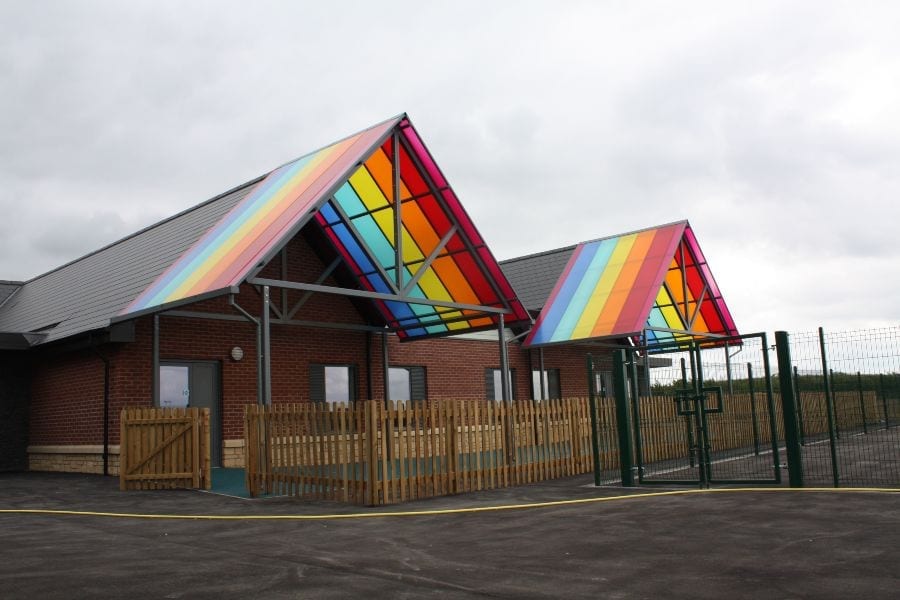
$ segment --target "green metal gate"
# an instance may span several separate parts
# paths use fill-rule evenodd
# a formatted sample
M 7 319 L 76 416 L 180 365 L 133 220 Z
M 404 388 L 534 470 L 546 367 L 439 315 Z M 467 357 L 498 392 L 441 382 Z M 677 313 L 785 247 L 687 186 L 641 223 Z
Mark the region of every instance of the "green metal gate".
M 740 336 L 702 340 L 678 340 L 674 343 L 636 347 L 623 351 L 613 375 L 618 404 L 628 412 L 626 419 L 620 418 L 620 443 L 633 443 L 633 476 L 623 473 L 623 482 L 635 481 L 641 484 L 682 484 L 706 486 L 717 483 L 741 483 L 778 484 L 781 479 L 775 400 L 772 389 L 768 342 L 765 332 Z M 626 465 L 629 453 L 623 453 Z

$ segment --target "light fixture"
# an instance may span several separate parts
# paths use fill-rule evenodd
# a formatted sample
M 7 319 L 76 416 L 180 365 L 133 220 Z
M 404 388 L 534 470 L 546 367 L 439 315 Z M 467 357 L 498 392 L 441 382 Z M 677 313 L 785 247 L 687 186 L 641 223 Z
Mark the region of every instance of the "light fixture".
M 239 361 L 243 359 L 244 353 L 241 347 L 236 346 L 231 349 L 230 356 L 235 361 Z

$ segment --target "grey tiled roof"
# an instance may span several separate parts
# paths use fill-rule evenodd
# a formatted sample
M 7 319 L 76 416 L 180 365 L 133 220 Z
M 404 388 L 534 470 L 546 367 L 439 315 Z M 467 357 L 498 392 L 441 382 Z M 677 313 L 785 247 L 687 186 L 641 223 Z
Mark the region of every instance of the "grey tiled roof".
M 76 260 L 21 284 L 15 295 L 7 294 L 7 301 L 0 304 L 0 331 L 45 333 L 44 343 L 85 332 L 103 328 L 178 257 L 249 192 L 258 180 L 254 180 Z M 0 283 L 0 300 L 7 288 L 12 283 Z
M 564 268 L 576 247 L 575 245 L 521 257 L 500 261 L 501 268 L 513 287 L 518 297 L 529 311 L 539 311 L 546 302 Z
M 39 344 L 110 326 L 111 319 L 117 315 L 212 226 L 249 193 L 258 179 L 243 185 L 76 260 L 26 282 L 0 281 L 0 332 L 35 333 L 44 335 Z M 575 245 L 503 261 L 499 265 L 526 308 L 531 311 L 539 311 L 545 303 L 575 248 Z M 39 336 L 27 336 L 34 340 Z

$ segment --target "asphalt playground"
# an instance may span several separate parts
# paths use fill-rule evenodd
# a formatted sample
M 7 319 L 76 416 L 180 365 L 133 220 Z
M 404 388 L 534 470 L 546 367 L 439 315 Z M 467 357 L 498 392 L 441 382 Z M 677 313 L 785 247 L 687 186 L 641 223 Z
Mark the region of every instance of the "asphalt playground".
M 594 488 L 589 475 L 508 489 L 427 500 L 375 509 L 284 498 L 246 499 L 187 490 L 119 492 L 117 479 L 88 475 L 29 473 L 0 475 L 0 598 L 649 598 L 868 598 L 900 597 L 900 494 L 894 492 L 755 490 L 693 493 L 692 488 Z

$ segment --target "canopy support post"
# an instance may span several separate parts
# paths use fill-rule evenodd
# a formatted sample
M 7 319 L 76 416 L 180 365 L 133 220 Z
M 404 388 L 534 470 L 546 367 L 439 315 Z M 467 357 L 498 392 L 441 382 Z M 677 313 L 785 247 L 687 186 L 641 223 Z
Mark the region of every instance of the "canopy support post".
M 160 333 L 159 318 L 159 313 L 153 315 L 152 353 L 152 400 L 155 407 L 160 407 L 160 361 L 159 338 Z
M 505 321 L 504 316 L 501 312 L 499 319 L 498 329 L 500 349 L 501 388 L 501 397 L 502 401 L 507 402 L 511 400 L 511 394 L 509 376 L 509 364 L 505 333 Z
M 389 365 L 388 342 L 388 335 L 387 331 L 383 331 L 381 335 L 382 354 L 383 372 L 383 392 L 385 409 L 388 407 L 390 400 Z
M 261 323 L 262 337 L 261 351 L 262 357 L 262 403 L 266 405 L 271 405 L 272 400 L 271 395 L 271 357 L 270 353 L 271 345 L 270 304 L 270 287 L 266 284 L 263 288 L 263 302 Z

